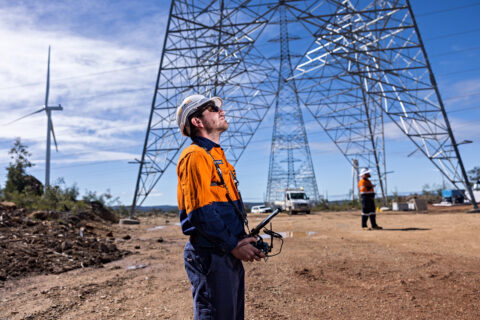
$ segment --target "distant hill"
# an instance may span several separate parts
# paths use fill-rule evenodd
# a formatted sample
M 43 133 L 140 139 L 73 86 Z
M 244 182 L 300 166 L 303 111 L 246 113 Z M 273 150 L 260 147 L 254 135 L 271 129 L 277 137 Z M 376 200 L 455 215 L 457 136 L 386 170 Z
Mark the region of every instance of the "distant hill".
M 166 205 L 156 205 L 154 206 L 142 206 L 137 208 L 138 211 L 141 211 L 146 212 L 155 210 L 170 211 L 178 211 L 178 206 Z
M 157 205 L 153 206 L 145 206 L 137 207 L 138 212 L 139 211 L 146 212 L 155 210 L 170 211 L 178 211 L 178 207 L 177 206 L 167 205 Z M 123 206 L 129 211 L 130 211 L 131 206 Z M 119 206 L 112 206 L 113 209 L 118 209 L 121 207 Z

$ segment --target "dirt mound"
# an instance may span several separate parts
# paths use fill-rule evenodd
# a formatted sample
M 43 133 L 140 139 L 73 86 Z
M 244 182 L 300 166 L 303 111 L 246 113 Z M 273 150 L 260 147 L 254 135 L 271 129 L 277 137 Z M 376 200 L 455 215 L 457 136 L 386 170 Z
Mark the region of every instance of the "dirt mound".
M 96 227 L 101 224 L 103 230 L 107 222 L 95 213 L 100 210 L 97 206 L 96 210 L 78 213 L 43 211 L 28 213 L 23 209 L 9 210 L 0 210 L 0 257 L 0 282 L 12 278 L 18 278 L 36 274 L 56 274 L 79 268 L 91 266 L 101 266 L 105 263 L 120 259 L 130 252 L 117 249 L 112 237 L 102 238 Z
M 118 223 L 119 222 L 119 218 L 111 211 L 104 207 L 101 203 L 97 201 L 92 201 L 94 202 L 90 202 L 91 212 L 92 210 L 93 214 L 103 220 L 114 223 Z

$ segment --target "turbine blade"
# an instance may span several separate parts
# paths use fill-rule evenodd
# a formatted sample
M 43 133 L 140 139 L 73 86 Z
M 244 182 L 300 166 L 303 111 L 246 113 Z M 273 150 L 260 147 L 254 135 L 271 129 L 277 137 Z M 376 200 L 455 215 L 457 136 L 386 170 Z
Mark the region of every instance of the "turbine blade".
M 57 153 L 58 151 L 58 147 L 55 134 L 52 119 L 51 121 L 51 116 L 48 120 L 50 123 L 51 132 L 53 137 L 54 142 Z
M 4 126 L 9 125 L 20 120 L 35 114 L 38 113 L 42 112 L 43 111 L 47 109 L 44 107 L 38 110 L 21 117 L 10 122 L 5 124 L 6 125 Z
M 48 106 L 49 92 L 50 74 L 50 45 L 49 47 L 48 52 L 48 56 L 47 73 L 46 91 L 45 101 L 45 105 L 46 107 Z

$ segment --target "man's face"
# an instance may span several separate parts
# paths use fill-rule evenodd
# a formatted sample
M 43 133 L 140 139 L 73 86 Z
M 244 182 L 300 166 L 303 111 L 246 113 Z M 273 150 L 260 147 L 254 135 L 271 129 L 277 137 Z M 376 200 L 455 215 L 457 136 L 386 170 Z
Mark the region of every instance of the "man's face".
M 210 105 L 207 109 L 203 111 L 200 118 L 207 133 L 215 132 L 223 132 L 228 129 L 229 125 L 225 118 L 225 112 L 224 110 L 213 105 Z

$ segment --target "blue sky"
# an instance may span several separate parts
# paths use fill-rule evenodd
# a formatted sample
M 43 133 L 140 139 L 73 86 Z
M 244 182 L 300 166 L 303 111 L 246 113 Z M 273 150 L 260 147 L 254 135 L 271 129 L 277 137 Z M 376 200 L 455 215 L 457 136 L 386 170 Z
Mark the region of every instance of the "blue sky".
M 41 108 L 44 98 L 48 46 L 52 45 L 50 104 L 55 105 L 61 103 L 65 110 L 53 112 L 53 121 L 60 152 L 52 152 L 51 181 L 62 177 L 68 186 L 76 183 L 82 193 L 89 189 L 103 194 L 108 189 L 125 204 L 131 204 L 138 169 L 137 165 L 127 163 L 140 157 L 149 113 L 168 15 L 170 1 L 43 1 L 0 1 L 0 38 L 2 42 L 0 53 L 0 109 L 2 116 L 0 130 L 0 168 L 6 167 L 10 161 L 8 150 L 17 136 L 29 147 L 35 167 L 29 172 L 44 181 L 46 121 L 46 114 L 40 113 L 6 126 L 8 122 Z M 473 143 L 460 146 L 467 170 L 480 165 L 480 64 L 480 25 L 477 21 L 480 14 L 480 1 L 412 0 L 412 5 L 457 141 L 473 140 Z M 442 184 L 442 177 L 419 152 L 407 157 L 414 147 L 393 130 L 386 138 L 387 170 L 392 172 L 388 180 L 388 190 L 401 192 L 418 191 L 426 184 Z M 332 199 L 345 197 L 351 187 L 351 168 L 336 148 L 307 116 L 306 123 L 319 191 Z M 246 201 L 262 201 L 266 188 L 272 124 L 267 122 L 261 126 L 237 165 L 241 191 Z M 176 204 L 176 175 L 172 166 L 144 204 Z M 1 169 L 0 185 L 4 186 L 6 170 Z M 265 120 L 272 119 L 271 109 Z

